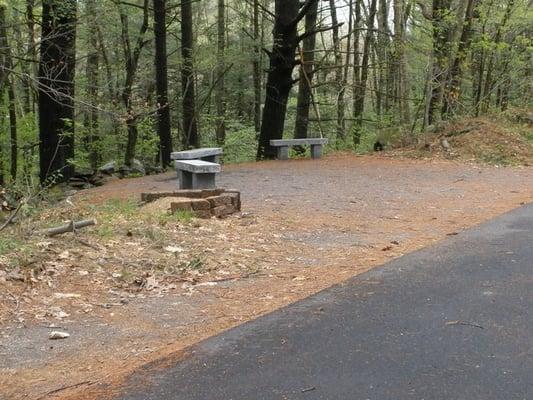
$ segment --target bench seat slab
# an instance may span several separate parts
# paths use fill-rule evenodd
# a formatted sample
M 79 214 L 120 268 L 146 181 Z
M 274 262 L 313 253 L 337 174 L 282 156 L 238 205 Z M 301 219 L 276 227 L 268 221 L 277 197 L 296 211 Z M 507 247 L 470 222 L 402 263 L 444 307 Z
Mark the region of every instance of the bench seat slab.
M 287 146 L 311 145 L 325 145 L 329 142 L 327 138 L 304 138 L 302 139 L 286 139 L 274 140 L 270 140 L 270 145 L 274 147 Z
M 223 153 L 223 148 L 200 148 L 196 149 L 171 153 L 171 160 L 193 160 L 198 159 L 206 161 L 216 162 Z
M 197 174 L 210 173 L 218 173 L 222 170 L 219 164 L 205 161 L 201 160 L 175 160 L 175 166 L 177 170 L 181 170 L 186 171 Z

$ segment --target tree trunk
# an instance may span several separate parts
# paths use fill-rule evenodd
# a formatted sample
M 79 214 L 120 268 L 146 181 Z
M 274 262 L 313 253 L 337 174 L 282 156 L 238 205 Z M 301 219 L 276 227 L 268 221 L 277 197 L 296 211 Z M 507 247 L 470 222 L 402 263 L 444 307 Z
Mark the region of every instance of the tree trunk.
M 515 0 L 509 0 L 502 20 L 498 26 L 496 34 L 494 38 L 493 43 L 497 50 L 492 51 L 488 62 L 486 75 L 485 82 L 483 90 L 482 105 L 482 110 L 485 114 L 488 110 L 493 87 L 493 81 L 492 77 L 494 66 L 495 53 L 498 51 L 497 48 L 501 41 L 502 37 L 502 32 L 510 18 L 511 14 L 514 4 Z
M 261 85 L 262 83 L 261 60 L 262 52 L 261 54 L 262 43 L 261 28 L 259 20 L 260 13 L 259 6 L 260 5 L 259 0 L 254 0 L 253 17 L 253 27 L 254 49 L 253 72 L 254 100 L 254 123 L 256 135 L 259 136 L 261 125 Z
M 405 0 L 394 0 L 394 40 L 395 62 L 392 67 L 395 68 L 396 84 L 395 94 L 397 101 L 398 109 L 400 116 L 400 121 L 403 126 L 410 126 L 411 120 L 409 102 L 409 86 L 407 74 L 407 61 L 405 49 L 406 45 L 406 37 L 405 39 L 407 19 L 410 11 L 405 9 Z
M 297 104 L 294 138 L 308 138 L 308 131 L 310 107 L 312 99 L 312 85 L 315 66 L 315 55 L 316 35 L 310 35 L 303 40 L 299 76 Z M 316 27 L 318 11 L 318 2 L 315 2 L 305 17 L 305 32 L 308 33 L 313 31 Z
M 4 92 L 2 87 L 6 86 L 8 95 L 8 108 L 10 132 L 10 173 L 12 181 L 16 180 L 17 170 L 18 152 L 17 129 L 16 98 L 15 99 L 14 80 L 9 75 L 13 68 L 13 64 L 11 52 L 11 44 L 9 43 L 7 31 L 6 11 L 5 6 L 0 4 L 0 51 L 2 64 L 1 65 L 6 67 L 7 72 L 3 72 L 0 78 L 0 97 L 3 97 Z
M 126 77 L 124 87 L 122 94 L 122 100 L 126 109 L 126 117 L 125 117 L 128 135 L 124 162 L 126 166 L 131 166 L 135 155 L 138 136 L 137 121 L 138 116 L 134 113 L 133 98 L 133 87 L 138 68 L 139 59 L 141 51 L 145 44 L 144 36 L 148 28 L 148 18 L 149 4 L 148 0 L 144 0 L 143 11 L 143 21 L 139 30 L 135 47 L 132 51 L 130 42 L 128 16 L 124 11 L 121 3 L 116 3 L 119 9 L 121 24 L 121 35 L 126 71 Z
M 225 71 L 225 0 L 218 0 L 217 34 L 217 73 L 216 94 L 215 98 L 217 112 L 216 131 L 217 145 L 224 146 L 226 134 L 225 119 L 225 79 L 224 75 Z
M 449 16 L 451 4 L 451 0 L 433 0 L 432 20 L 433 30 L 433 55 L 432 59 L 433 65 L 431 95 L 429 99 L 428 118 L 428 122 L 430 125 L 436 122 L 440 119 L 440 113 L 447 73 L 447 63 L 449 52 L 449 47 L 450 27 Z
M 348 10 L 349 14 L 348 21 L 348 29 L 346 50 L 341 87 L 338 96 L 337 123 L 340 128 L 337 132 L 339 136 L 336 138 L 344 143 L 346 139 L 346 126 L 345 115 L 346 111 L 345 98 L 346 89 L 348 84 L 348 78 L 351 56 L 351 50 L 352 38 L 351 40 L 353 25 L 353 4 L 354 0 L 349 0 Z
M 7 84 L 8 86 L 9 113 L 10 125 L 10 176 L 12 181 L 15 181 L 17 176 L 18 149 L 17 128 L 16 100 L 14 87 L 14 83 L 12 79 L 8 78 Z
M 181 70 L 182 90 L 182 96 L 183 134 L 182 143 L 184 148 L 199 147 L 199 138 L 197 124 L 195 85 L 193 53 L 193 29 L 192 2 L 189 0 L 181 0 L 181 37 L 182 66 Z
M 99 126 L 97 104 L 99 103 L 98 99 L 99 77 L 99 65 L 100 61 L 99 52 L 98 35 L 96 27 L 96 5 L 95 0 L 87 0 L 87 10 L 89 17 L 89 49 L 87 57 L 86 73 L 87 81 L 87 96 L 90 102 L 89 108 L 85 114 L 85 125 L 87 132 L 87 142 L 89 150 L 89 159 L 92 171 L 96 171 L 100 162 L 99 139 Z
M 354 26 L 353 41 L 354 45 L 353 80 L 353 89 L 352 93 L 353 99 L 353 112 L 355 115 L 355 110 L 357 107 L 358 98 L 358 94 L 360 86 L 361 76 L 361 62 L 360 45 L 361 31 L 362 27 L 361 24 L 362 20 L 361 11 L 361 6 L 362 0 L 355 0 L 355 17 Z M 355 123 L 354 128 L 357 129 Z
M 357 82 L 354 108 L 354 115 L 356 122 L 354 134 L 354 143 L 357 147 L 360 144 L 363 119 L 364 106 L 366 94 L 366 88 L 368 77 L 369 67 L 369 63 L 374 22 L 376 12 L 377 0 L 371 0 L 368 18 L 367 21 L 367 30 L 364 42 L 360 81 Z
M 332 31 L 333 46 L 335 62 L 335 72 L 334 85 L 335 89 L 337 116 L 337 139 L 344 140 L 345 133 L 344 130 L 344 108 L 341 104 L 341 94 L 343 91 L 343 60 L 341 52 L 341 45 L 339 35 L 339 31 L 336 0 L 329 0 L 330 14 L 333 28 Z
M 376 39 L 374 42 L 375 52 L 378 58 L 377 63 L 373 62 L 375 66 L 374 69 L 378 78 L 378 84 L 375 88 L 377 101 L 378 115 L 389 112 L 390 106 L 390 98 L 392 93 L 389 70 L 388 66 L 391 64 L 390 59 L 390 31 L 388 25 L 389 5 L 387 0 L 379 0 L 378 5 L 379 12 L 377 12 L 377 25 L 379 30 L 376 34 Z
M 455 113 L 461 96 L 461 85 L 462 81 L 463 65 L 466 59 L 471 40 L 472 25 L 475 7 L 476 7 L 477 0 L 465 0 L 467 1 L 464 19 L 462 26 L 462 31 L 457 50 L 450 72 L 448 80 L 448 86 L 446 89 L 444 107 L 444 116 L 449 116 Z
M 161 166 L 164 168 L 171 164 L 172 141 L 171 132 L 170 107 L 168 99 L 168 84 L 167 61 L 167 46 L 166 42 L 167 38 L 166 21 L 166 0 L 153 0 L 154 14 L 155 55 L 156 90 L 157 94 L 157 128 L 159 139 L 159 149 Z
M 75 54 L 77 8 L 77 0 L 44 0 L 42 10 L 42 29 L 39 72 L 39 101 L 40 155 L 40 179 L 43 184 L 51 180 L 55 182 L 68 180 L 74 174 L 74 168 L 70 161 L 74 156 L 74 100 Z
M 297 33 L 297 27 L 298 23 L 318 0 L 308 0 L 300 7 L 300 0 L 275 0 L 275 15 L 272 50 L 269 55 L 270 61 L 270 66 L 267 79 L 265 105 L 263 115 L 257 155 L 257 159 L 272 158 L 276 157 L 276 150 L 270 144 L 270 139 L 282 139 L 286 114 L 288 97 L 293 84 L 292 73 L 295 66 L 295 52 L 300 39 Z

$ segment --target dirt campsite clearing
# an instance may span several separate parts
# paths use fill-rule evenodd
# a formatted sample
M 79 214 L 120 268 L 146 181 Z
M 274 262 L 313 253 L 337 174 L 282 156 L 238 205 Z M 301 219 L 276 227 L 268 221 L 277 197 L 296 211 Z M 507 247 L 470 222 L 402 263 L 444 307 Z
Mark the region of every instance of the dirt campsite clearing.
M 187 346 L 338 283 L 392 259 L 421 248 L 533 200 L 533 170 L 523 167 L 494 167 L 443 160 L 419 160 L 340 154 L 317 160 L 276 161 L 226 166 L 217 183 L 222 187 L 239 189 L 242 194 L 243 212 L 225 219 L 198 220 L 186 217 L 174 218 L 167 214 L 168 200 L 138 206 L 140 192 L 176 189 L 174 173 L 116 181 L 99 188 L 82 191 L 35 218 L 15 233 L 25 241 L 0 258 L 0 320 L 0 399 L 90 399 L 110 396 L 130 372 L 149 362 L 168 356 L 183 357 Z M 73 218 L 96 218 L 99 225 L 55 238 L 45 238 L 32 234 L 36 229 Z M 69 332 L 67 339 L 49 340 L 51 330 Z

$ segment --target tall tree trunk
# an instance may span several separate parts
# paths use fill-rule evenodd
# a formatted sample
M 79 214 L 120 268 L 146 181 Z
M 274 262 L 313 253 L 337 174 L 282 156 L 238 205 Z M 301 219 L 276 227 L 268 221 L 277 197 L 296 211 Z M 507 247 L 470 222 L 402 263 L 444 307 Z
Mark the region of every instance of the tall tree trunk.
M 139 31 L 134 49 L 132 51 L 129 34 L 129 21 L 128 16 L 123 8 L 123 4 L 118 2 L 116 3 L 119 9 L 121 24 L 121 35 L 126 71 L 126 77 L 124 87 L 122 94 L 122 98 L 126 111 L 126 123 L 128 135 L 124 161 L 126 166 L 131 166 L 135 155 L 138 136 L 137 120 L 138 116 L 135 114 L 133 102 L 133 87 L 137 73 L 139 60 L 141 51 L 145 44 L 144 36 L 148 28 L 148 20 L 149 0 L 144 0 L 143 11 L 143 20 Z
M 275 15 L 272 50 L 269 55 L 270 63 L 266 88 L 266 97 L 257 154 L 257 159 L 273 158 L 277 155 L 274 147 L 270 146 L 270 139 L 282 139 L 286 114 L 288 97 L 293 84 L 292 73 L 295 66 L 295 52 L 300 39 L 297 33 L 298 22 L 302 19 L 317 0 L 307 0 L 301 7 L 299 0 L 275 0 Z
M 156 90 L 157 94 L 157 128 L 159 139 L 159 145 L 160 161 L 163 168 L 168 167 L 171 163 L 172 141 L 171 132 L 170 107 L 168 99 L 168 84 L 167 61 L 167 52 L 166 5 L 166 0 L 153 0 L 154 14 L 155 55 Z
M 17 125 L 16 100 L 13 80 L 9 78 L 7 82 L 8 86 L 9 114 L 10 124 L 10 174 L 12 181 L 15 181 L 17 176 L 18 150 Z
M 411 121 L 409 102 L 409 84 L 407 74 L 407 61 L 405 49 L 406 47 L 406 27 L 409 11 L 405 6 L 405 0 L 394 0 L 394 42 L 395 62 L 392 64 L 395 69 L 395 77 L 396 88 L 395 92 L 401 124 L 406 127 L 410 125 Z
M 466 0 L 467 3 L 464 17 L 464 21 L 462 24 L 462 31 L 454 60 L 450 72 L 448 80 L 448 86 L 446 89 L 444 107 L 444 116 L 448 116 L 455 113 L 461 96 L 461 89 L 463 66 L 467 56 L 471 41 L 471 37 L 473 18 L 477 0 Z
M 74 166 L 69 162 L 74 156 L 74 100 L 75 52 L 77 9 L 77 0 L 44 0 L 42 10 L 42 28 L 39 73 L 39 102 L 40 156 L 40 179 L 43 184 L 52 178 L 55 182 L 68 180 L 74 174 Z
M 8 108 L 10 132 L 10 154 L 11 158 L 10 169 L 10 174 L 13 181 L 16 179 L 17 171 L 18 151 L 17 134 L 17 125 L 16 102 L 13 78 L 9 76 L 13 68 L 13 64 L 11 52 L 11 46 L 8 39 L 7 29 L 6 10 L 6 6 L 0 3 L 0 59 L 1 63 L 0 68 L 0 97 L 4 97 L 4 86 L 7 86 L 8 98 Z M 7 71 L 3 70 L 4 65 Z M 3 110 L 0 107 L 0 112 Z M 3 180 L 3 172 L 2 177 Z
M 355 0 L 355 17 L 354 26 L 353 41 L 354 45 L 353 78 L 353 88 L 352 92 L 353 102 L 353 113 L 355 116 L 355 111 L 357 107 L 358 97 L 359 90 L 361 82 L 361 64 L 360 43 L 362 24 L 361 4 L 363 0 Z M 356 123 L 353 129 L 357 129 Z
M 34 8 L 35 6 L 35 0 L 26 0 L 26 17 L 28 33 L 29 38 L 27 56 L 31 61 L 30 71 L 31 75 L 28 79 L 27 85 L 30 90 L 30 103 L 28 111 L 35 113 L 35 106 L 37 102 L 36 91 L 34 90 L 35 86 L 32 80 L 38 75 L 37 48 Z
M 88 135 L 87 139 L 89 150 L 89 159 L 92 170 L 96 171 L 100 162 L 99 139 L 99 131 L 98 111 L 97 107 L 98 101 L 99 73 L 99 53 L 98 34 L 96 28 L 96 5 L 95 0 L 87 0 L 87 12 L 89 16 L 89 51 L 87 57 L 86 73 L 87 81 L 87 96 L 90 102 L 90 107 L 85 114 L 85 124 Z
M 191 0 L 181 0 L 181 36 L 182 66 L 181 71 L 183 111 L 182 109 L 183 123 L 183 136 L 182 141 L 184 148 L 199 147 L 199 139 L 197 123 L 196 104 L 195 83 L 193 53 L 193 28 L 192 5 Z
M 436 122 L 440 119 L 440 113 L 447 73 L 447 63 L 449 52 L 450 23 L 449 16 L 451 4 L 451 0 L 433 0 L 432 20 L 433 32 L 433 51 L 432 60 L 433 66 L 431 91 L 431 95 L 429 99 L 428 118 L 428 122 L 430 125 Z
M 356 146 L 360 144 L 361 136 L 361 130 L 363 122 L 364 104 L 365 103 L 366 91 L 369 69 L 369 62 L 371 49 L 371 45 L 373 33 L 374 21 L 376 13 L 377 0 L 371 0 L 367 22 L 367 30 L 364 43 L 361 70 L 361 76 L 359 82 L 357 82 L 354 108 L 354 115 L 356 124 L 354 134 L 354 143 Z
M 483 91 L 482 104 L 482 111 L 487 112 L 490 104 L 490 100 L 492 92 L 493 86 L 493 81 L 492 76 L 494 67 L 495 57 L 495 53 L 498 51 L 497 48 L 500 43 L 502 39 L 502 32 L 510 18 L 512 10 L 514 6 L 515 0 L 509 0 L 503 17 L 502 16 L 502 20 L 498 26 L 493 42 L 496 50 L 492 51 L 489 58 Z
M 377 101 L 378 115 L 382 112 L 388 112 L 390 107 L 391 85 L 389 73 L 390 57 L 390 32 L 388 24 L 389 5 L 387 0 L 379 0 L 378 5 L 377 20 L 378 30 L 374 44 L 376 50 L 377 62 L 372 62 L 375 66 L 374 69 L 378 78 L 378 84 L 375 88 Z
M 316 35 L 310 35 L 303 40 L 302 51 L 300 58 L 301 62 L 299 74 L 298 89 L 297 105 L 294 138 L 308 138 L 308 131 L 310 107 L 312 99 L 312 85 L 315 66 L 315 57 Z M 305 20 L 305 32 L 312 32 L 316 27 L 318 11 L 318 2 L 317 0 L 306 15 Z
M 343 140 L 345 135 L 344 128 L 344 109 L 340 102 L 341 93 L 343 90 L 343 60 L 341 52 L 341 44 L 339 35 L 339 31 L 336 0 L 329 0 L 330 14 L 333 28 L 332 30 L 333 46 L 335 62 L 335 86 L 334 84 L 335 89 L 337 117 L 337 139 Z
M 346 53 L 342 75 L 342 80 L 337 102 L 338 106 L 337 111 L 337 123 L 340 128 L 336 133 L 340 134 L 337 139 L 343 142 L 346 140 L 346 124 L 345 115 L 346 111 L 345 98 L 346 89 L 348 84 L 348 76 L 350 67 L 351 53 L 353 21 L 353 4 L 354 0 L 349 0 L 348 9 L 349 14 L 348 21 L 348 31 L 347 38 Z
M 218 0 L 217 34 L 217 66 L 216 101 L 217 116 L 216 127 L 216 136 L 218 145 L 223 146 L 225 142 L 226 135 L 225 116 L 226 107 L 225 104 L 225 79 L 224 75 L 225 71 L 225 0 Z
M 254 0 L 253 11 L 253 28 L 254 48 L 253 71 L 254 101 L 254 124 L 256 135 L 259 136 L 261 125 L 261 87 L 262 83 L 261 60 L 262 55 L 261 51 L 262 45 L 262 31 L 259 20 L 260 12 L 260 0 Z

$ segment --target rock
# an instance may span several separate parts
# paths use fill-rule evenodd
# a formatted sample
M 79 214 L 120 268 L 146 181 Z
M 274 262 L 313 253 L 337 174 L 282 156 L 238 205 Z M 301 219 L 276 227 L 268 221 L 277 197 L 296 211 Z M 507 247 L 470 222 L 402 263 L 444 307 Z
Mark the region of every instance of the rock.
M 19 270 L 15 270 L 10 272 L 5 276 L 6 281 L 19 281 L 24 282 L 25 280 L 24 276 L 23 276 Z
M 99 169 L 99 173 L 100 172 L 107 175 L 111 175 L 115 173 L 117 169 L 117 165 L 115 161 L 112 161 L 107 163 Z
M 107 176 L 102 173 L 97 173 L 89 178 L 89 183 L 90 183 L 95 186 L 103 186 L 106 182 L 106 180 Z
M 137 174 L 146 175 L 146 170 L 144 167 L 144 166 L 139 160 L 135 159 L 134 159 L 131 166 L 131 172 L 135 174 Z
M 146 174 L 149 175 L 155 174 L 159 174 L 163 172 L 163 168 L 160 166 L 145 166 Z
M 49 338 L 51 340 L 58 340 L 65 339 L 70 337 L 70 334 L 66 332 L 58 331 L 52 331 L 51 333 L 50 331 Z
M 132 173 L 132 169 L 130 167 L 123 165 L 125 166 L 121 166 L 118 170 L 118 174 L 119 173 L 121 177 L 125 177 L 131 174 Z
M 69 180 L 68 184 L 71 188 L 80 189 L 87 189 L 92 187 L 92 186 L 88 181 L 83 178 L 79 177 L 74 177 Z

